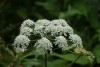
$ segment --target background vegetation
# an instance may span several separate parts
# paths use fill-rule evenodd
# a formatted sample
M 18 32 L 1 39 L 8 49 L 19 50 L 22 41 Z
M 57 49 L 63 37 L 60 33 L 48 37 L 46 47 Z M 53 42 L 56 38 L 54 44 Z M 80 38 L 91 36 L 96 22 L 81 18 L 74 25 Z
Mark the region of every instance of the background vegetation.
M 20 58 L 16 60 L 15 52 L 13 48 L 12 44 L 15 38 L 18 34 L 19 32 L 19 28 L 21 24 L 24 20 L 29 18 L 35 21 L 39 19 L 41 19 L 45 18 L 51 20 L 55 19 L 62 18 L 66 20 L 70 26 L 72 26 L 75 31 L 78 35 L 82 37 L 84 47 L 88 50 L 90 50 L 95 56 L 96 57 L 93 63 L 91 65 L 90 63 L 84 56 L 79 58 L 72 66 L 73 67 L 85 67 L 83 66 L 90 67 L 100 67 L 100 29 L 100 0 L 0 0 L 0 67 L 13 67 L 17 66 L 16 63 L 21 65 L 17 67 L 42 67 L 44 62 L 43 61 L 43 57 L 39 56 L 36 60 L 34 51 L 35 50 L 30 47 L 29 47 L 30 49 L 25 52 Z M 58 54 L 53 54 L 48 56 L 48 67 L 69 67 L 71 63 L 72 62 L 76 59 L 78 55 L 73 54 L 69 53 L 62 53 L 61 51 L 57 50 Z

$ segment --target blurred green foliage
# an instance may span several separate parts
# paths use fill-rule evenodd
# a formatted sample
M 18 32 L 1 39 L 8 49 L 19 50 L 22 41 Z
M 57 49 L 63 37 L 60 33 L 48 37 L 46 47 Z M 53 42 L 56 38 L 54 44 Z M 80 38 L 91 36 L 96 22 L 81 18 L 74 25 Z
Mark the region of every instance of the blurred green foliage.
M 0 0 L 0 37 L 0 67 L 38 67 L 42 67 L 44 64 L 43 58 L 40 55 L 37 59 L 37 56 L 36 56 L 33 48 L 29 47 L 30 49 L 28 50 L 23 54 L 19 57 L 17 57 L 13 48 L 12 44 L 14 40 L 14 38 L 18 35 L 20 26 L 24 19 L 29 19 L 29 18 L 35 21 L 39 19 L 41 19 L 45 18 L 51 20 L 55 19 L 62 18 L 66 20 L 70 26 L 72 26 L 76 33 L 80 35 L 82 38 L 84 47 L 88 50 L 92 51 L 95 56 L 96 57 L 94 62 L 91 65 L 89 62 L 86 58 L 86 57 L 83 56 L 77 60 L 73 66 L 74 67 L 85 67 L 83 66 L 90 67 L 88 66 L 95 67 L 99 67 L 100 65 L 100 6 L 100 0 Z M 67 52 L 66 52 L 63 54 L 62 52 L 58 51 L 59 55 L 55 53 L 49 56 L 48 57 L 48 67 L 65 67 L 67 66 L 76 59 L 78 55 L 71 54 Z

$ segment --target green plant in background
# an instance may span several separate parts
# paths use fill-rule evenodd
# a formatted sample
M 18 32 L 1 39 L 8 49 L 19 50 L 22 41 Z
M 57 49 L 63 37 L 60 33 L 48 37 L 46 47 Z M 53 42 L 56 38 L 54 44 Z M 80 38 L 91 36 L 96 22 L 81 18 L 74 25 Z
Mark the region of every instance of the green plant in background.
M 45 60 L 44 66 L 47 67 L 47 57 L 48 53 L 52 54 L 54 50 L 58 49 L 62 49 L 62 51 L 66 51 L 73 52 L 80 54 L 81 57 L 82 54 L 87 56 L 91 62 L 93 62 L 93 58 L 94 58 L 93 54 L 89 51 L 86 51 L 83 46 L 82 43 L 82 41 L 80 37 L 74 33 L 74 30 L 69 26 L 65 20 L 61 19 L 54 20 L 50 21 L 45 19 L 39 20 L 36 22 L 32 22 L 34 21 L 27 19 L 29 20 L 25 20 L 22 24 L 20 28 L 20 33 L 16 38 L 13 44 L 15 50 L 17 54 L 16 54 L 18 58 L 17 61 L 18 62 L 14 64 L 14 66 L 19 67 L 20 63 L 21 63 L 22 59 L 19 59 L 22 54 L 22 53 L 26 51 L 28 46 L 29 46 L 29 43 L 32 42 L 33 46 L 37 49 L 33 52 L 36 52 L 38 56 L 39 55 L 44 55 L 44 60 L 45 58 L 44 62 Z M 33 38 L 36 37 L 35 39 L 31 40 L 28 38 Z M 77 61 L 76 59 L 71 65 Z M 31 36 L 32 35 L 34 36 Z

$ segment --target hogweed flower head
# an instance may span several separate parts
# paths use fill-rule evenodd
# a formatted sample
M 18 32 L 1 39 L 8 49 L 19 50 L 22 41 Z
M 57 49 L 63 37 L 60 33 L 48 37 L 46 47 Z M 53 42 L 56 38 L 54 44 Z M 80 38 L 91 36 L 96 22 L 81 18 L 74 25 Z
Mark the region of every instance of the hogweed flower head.
M 36 47 L 36 53 L 37 51 L 39 55 L 44 55 L 44 54 L 49 52 L 51 53 L 55 47 L 53 46 L 57 45 L 57 48 L 61 48 L 64 52 L 64 50 L 68 50 L 73 49 L 74 51 L 74 52 L 78 53 L 82 53 L 88 55 L 89 60 L 90 59 L 94 57 L 89 51 L 87 51 L 84 49 L 83 48 L 81 37 L 75 34 L 73 28 L 68 25 L 66 21 L 62 19 L 58 19 L 50 21 L 46 19 L 42 19 L 35 22 L 29 19 L 27 20 L 26 20 L 22 23 L 20 28 L 20 32 L 19 36 L 17 36 L 13 44 L 16 51 L 17 52 L 25 52 L 23 51 L 27 50 L 27 48 L 30 42 L 30 39 L 27 37 L 31 36 L 31 33 L 36 39 L 33 44 L 34 44 L 35 49 Z M 69 41 L 73 43 L 74 44 L 69 44 Z M 39 36 L 40 37 L 35 37 L 35 36 Z

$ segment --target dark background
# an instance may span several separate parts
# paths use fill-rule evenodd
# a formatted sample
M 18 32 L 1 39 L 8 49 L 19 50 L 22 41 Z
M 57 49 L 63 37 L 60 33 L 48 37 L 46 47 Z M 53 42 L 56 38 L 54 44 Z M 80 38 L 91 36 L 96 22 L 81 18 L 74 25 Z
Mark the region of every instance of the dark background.
M 100 64 L 100 0 L 0 0 L 0 67 L 12 67 L 12 66 L 15 61 L 15 56 L 12 44 L 15 38 L 19 33 L 19 28 L 22 22 L 27 19 L 33 19 L 31 20 L 36 21 L 39 19 L 45 19 L 52 20 L 56 19 L 61 18 L 65 19 L 68 23 L 75 31 L 80 37 L 81 35 L 81 37 L 83 41 L 83 45 L 86 49 L 87 50 L 91 51 L 94 55 L 96 57 L 94 62 L 91 65 L 87 60 L 83 60 L 81 59 L 74 64 L 73 67 L 85 67 L 83 66 L 90 67 L 100 67 L 99 62 Z M 76 57 L 75 58 L 72 54 L 71 56 L 66 54 L 68 56 L 63 56 L 63 59 L 59 58 L 54 58 L 51 56 L 50 58 L 53 60 L 48 60 L 48 67 L 56 67 L 54 66 L 61 67 L 65 67 L 75 59 Z M 26 61 L 22 60 L 20 67 L 41 67 L 41 65 L 38 61 L 36 62 L 32 59 L 33 60 L 29 60 L 30 57 L 31 59 L 33 55 L 32 55 L 25 59 L 29 59 Z M 43 60 L 40 61 L 43 62 Z

